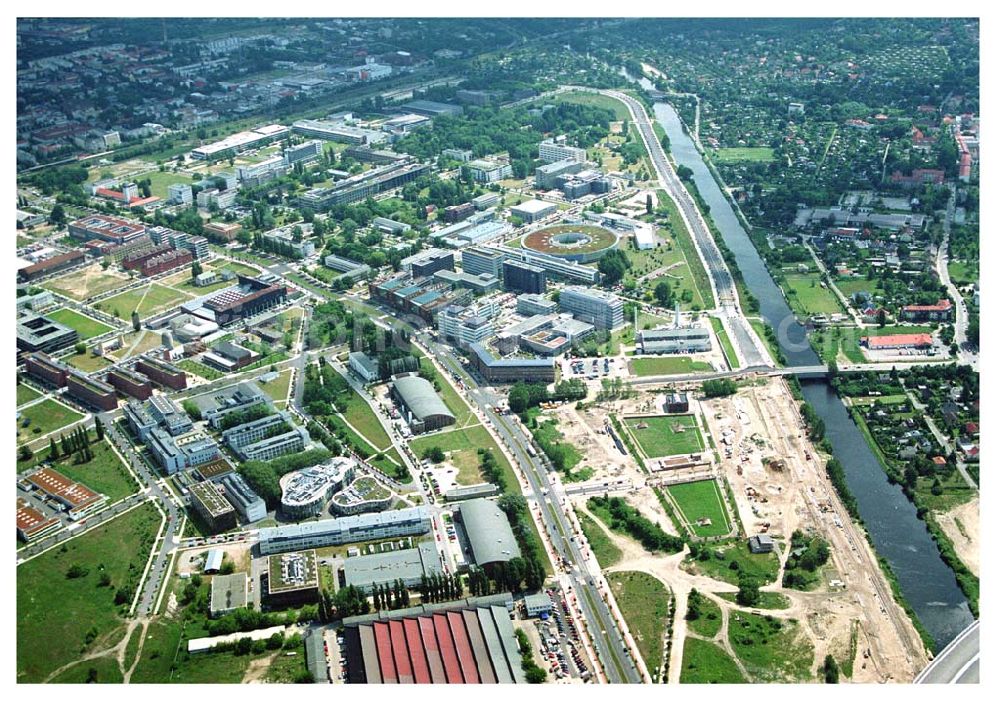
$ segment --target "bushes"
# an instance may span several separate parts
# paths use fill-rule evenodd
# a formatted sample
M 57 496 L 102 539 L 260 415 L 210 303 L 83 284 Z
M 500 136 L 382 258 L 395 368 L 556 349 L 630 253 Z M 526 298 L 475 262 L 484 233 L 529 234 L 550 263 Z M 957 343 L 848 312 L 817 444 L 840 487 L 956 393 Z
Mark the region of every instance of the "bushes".
M 589 499 L 587 505 L 592 512 L 609 514 L 611 519 L 610 527 L 615 530 L 626 533 L 641 543 L 646 550 L 652 552 L 665 552 L 669 554 L 681 551 L 685 544 L 684 539 L 666 534 L 659 526 L 640 514 L 638 510 L 626 503 L 622 498 L 603 496 Z
M 737 386 L 735 382 L 730 379 L 714 379 L 703 382 L 702 388 L 706 398 L 713 398 L 729 396 L 735 394 L 737 390 Z

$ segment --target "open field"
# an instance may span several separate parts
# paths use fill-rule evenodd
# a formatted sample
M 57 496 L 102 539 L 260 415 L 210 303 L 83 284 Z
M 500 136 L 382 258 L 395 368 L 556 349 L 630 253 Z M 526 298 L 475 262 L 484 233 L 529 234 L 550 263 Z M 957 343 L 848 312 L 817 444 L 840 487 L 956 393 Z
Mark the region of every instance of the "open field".
M 62 308 L 46 315 L 50 318 L 77 331 L 81 340 L 86 340 L 112 330 L 111 327 L 97 320 L 68 308 Z
M 422 369 L 433 374 L 435 387 L 441 396 L 443 401 L 456 418 L 456 425 L 460 427 L 476 421 L 472 411 L 464 400 L 446 379 L 441 374 L 429 359 L 420 354 L 420 364 Z
M 83 484 L 92 490 L 107 496 L 111 503 L 136 492 L 138 487 L 124 465 L 106 441 L 95 442 L 90 445 L 95 458 L 88 462 L 77 464 L 72 456 L 61 459 L 52 467 L 72 480 Z M 49 452 L 42 451 L 47 457 Z
M 698 617 L 693 619 L 688 616 L 691 615 L 693 597 L 689 593 L 689 610 L 685 615 L 688 631 L 707 638 L 714 638 L 722 628 L 722 609 L 717 603 L 699 592 L 695 592 L 698 601 L 697 607 Z
M 605 569 L 610 567 L 622 559 L 622 552 L 596 522 L 583 512 L 577 510 L 577 516 L 584 534 L 591 549 L 601 568 Z
M 292 374 L 290 368 L 280 372 L 277 378 L 271 381 L 264 383 L 257 383 L 264 393 L 274 401 L 285 401 L 288 397 Z
M 370 405 L 355 391 L 351 388 L 351 394 L 343 415 L 351 425 L 376 449 L 381 450 L 391 446 L 392 442 Z
M 81 353 L 75 353 L 62 358 L 61 361 L 86 373 L 101 370 L 113 364 L 107 357 L 95 355 L 89 349 Z
M 689 232 L 682 219 L 675 203 L 664 191 L 658 189 L 656 193 L 657 197 L 657 210 L 664 209 L 667 214 L 667 225 L 675 243 L 681 250 L 688 265 L 694 284 L 692 307 L 697 304 L 701 310 L 715 307 L 710 280 Z
M 692 373 L 702 371 L 712 371 L 711 365 L 705 362 L 697 361 L 685 356 L 661 356 L 657 357 L 637 357 L 629 360 L 629 369 L 632 374 L 640 377 L 649 376 Z
M 750 162 L 769 163 L 774 161 L 774 151 L 769 147 L 728 147 L 716 149 L 710 152 L 712 159 L 721 163 L 738 162 Z
M 819 280 L 818 274 L 785 274 L 783 284 L 788 301 L 794 312 L 807 316 L 817 314 L 828 314 L 844 312 L 835 294 Z
M 123 274 L 107 272 L 103 270 L 100 264 L 96 263 L 92 265 L 46 282 L 41 286 L 45 288 L 73 299 L 79 301 L 119 288 L 128 283 L 130 279 Z
M 168 187 L 173 184 L 180 183 L 191 185 L 193 181 L 189 175 L 164 171 L 155 170 L 133 176 L 133 180 L 137 181 L 150 179 L 150 188 L 152 195 L 165 200 L 169 197 L 168 191 Z
M 117 588 L 134 589 L 143 568 L 160 522 L 160 513 L 150 504 L 146 503 L 69 542 L 62 548 L 50 551 L 17 567 L 17 681 L 22 682 L 39 682 L 58 667 L 73 661 L 90 648 L 112 644 L 104 640 L 120 623 L 120 607 L 114 603 Z M 73 563 L 90 570 L 86 575 L 70 579 L 65 574 Z M 111 586 L 99 586 L 102 572 L 111 578 Z
M 19 383 L 16 388 L 16 403 L 18 407 L 32 400 L 39 398 L 42 394 L 37 391 L 32 387 Z
M 741 573 L 756 579 L 760 585 L 766 585 L 776 580 L 779 570 L 779 559 L 776 553 L 755 554 L 751 553 L 746 543 L 740 540 L 712 545 L 709 558 L 704 561 L 691 561 L 698 571 L 717 580 L 737 585 Z M 731 568 L 734 562 L 738 568 Z
M 81 662 L 71 667 L 52 679 L 52 683 L 72 683 L 76 684 L 93 683 L 121 683 L 123 679 L 117 660 L 113 654 Z
M 689 636 L 684 640 L 682 668 L 680 678 L 680 683 L 747 683 L 736 664 L 728 654 L 718 645 L 704 640 Z
M 648 416 L 625 418 L 622 421 L 641 449 L 650 458 L 694 453 L 704 450 L 705 443 L 696 419 L 693 415 L 674 415 L 672 416 Z
M 700 537 L 712 537 L 728 534 L 731 530 L 731 522 L 716 480 L 703 480 L 687 483 L 669 485 L 665 489 L 677 504 L 684 519 L 695 534 Z M 709 520 L 708 524 L 698 524 L 702 520 Z
M 979 280 L 980 274 L 978 263 L 974 262 L 950 261 L 948 265 L 949 275 L 955 285 L 964 285 L 973 283 Z
M 729 643 L 749 673 L 758 681 L 769 682 L 793 681 L 798 682 L 810 681 L 815 677 L 811 670 L 813 659 L 813 644 L 803 633 L 800 626 L 795 621 L 778 619 L 771 616 L 760 616 L 744 611 L 734 611 L 729 618 Z
M 564 103 L 572 103 L 604 108 L 614 111 L 616 120 L 627 120 L 630 118 L 629 113 L 625 105 L 618 101 L 601 95 L 574 91 L 561 94 L 545 102 Z
M 174 658 L 180 646 L 182 634 L 182 624 L 178 621 L 160 617 L 150 623 L 138 664 L 131 678 L 131 683 L 160 683 L 169 682 Z
M 82 414 L 71 408 L 51 398 L 47 398 L 39 402 L 24 408 L 16 422 L 18 442 L 33 440 L 64 427 L 82 418 Z
M 781 610 L 790 607 L 791 603 L 790 599 L 785 595 L 781 593 L 768 591 L 761 591 L 759 600 L 753 608 L 771 610 Z M 732 592 L 723 592 L 714 594 L 725 600 L 736 603 L 736 593 Z
M 607 578 L 615 599 L 651 675 L 659 671 L 663 660 L 663 646 L 671 596 L 665 585 L 655 577 L 647 573 L 632 571 L 610 573 Z
M 219 371 L 192 359 L 184 359 L 174 364 L 178 367 L 190 373 L 204 378 L 209 381 L 221 378 L 224 374 Z
M 123 320 L 130 321 L 132 311 L 137 310 L 141 316 L 146 316 L 179 304 L 189 299 L 189 296 L 156 283 L 125 292 L 102 301 L 95 306 Z
M 483 481 L 479 469 L 479 460 L 477 449 L 482 448 L 489 449 L 503 468 L 508 488 L 515 491 L 519 484 L 505 455 L 500 451 L 492 437 L 482 425 L 476 425 L 468 428 L 452 430 L 416 438 L 410 444 L 412 450 L 419 457 L 424 451 L 435 446 L 439 447 L 446 453 L 448 461 L 458 469 L 457 482 L 462 485 L 469 485 Z

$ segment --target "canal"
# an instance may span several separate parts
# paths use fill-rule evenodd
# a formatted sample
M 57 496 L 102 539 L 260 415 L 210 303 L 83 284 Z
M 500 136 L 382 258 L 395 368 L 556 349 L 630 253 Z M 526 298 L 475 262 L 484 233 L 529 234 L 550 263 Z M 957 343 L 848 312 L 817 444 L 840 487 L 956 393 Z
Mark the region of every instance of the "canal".
M 922 521 L 918 519 L 915 507 L 903 493 L 900 487 L 889 482 L 884 471 L 834 390 L 824 381 L 803 381 L 802 390 L 806 399 L 824 421 L 827 437 L 845 471 L 847 482 L 878 554 L 887 560 L 896 576 L 903 594 L 940 649 L 962 631 L 973 619 L 965 598 Z M 691 168 L 699 193 L 710 208 L 710 214 L 726 244 L 735 256 L 746 286 L 759 301 L 761 317 L 774 329 L 788 365 L 814 365 L 821 362 L 808 343 L 804 326 L 795 318 L 745 230 L 708 168 L 690 136 L 684 130 L 676 111 L 668 103 L 656 102 L 655 117 L 669 137 L 671 153 L 676 163 Z M 654 86 L 644 79 L 643 88 L 650 89 Z

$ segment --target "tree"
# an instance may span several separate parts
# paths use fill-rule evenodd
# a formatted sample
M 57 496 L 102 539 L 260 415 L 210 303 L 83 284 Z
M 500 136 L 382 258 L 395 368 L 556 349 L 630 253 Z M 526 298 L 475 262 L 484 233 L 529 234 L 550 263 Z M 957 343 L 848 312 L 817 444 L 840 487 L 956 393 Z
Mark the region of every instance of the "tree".
M 673 290 L 668 282 L 664 281 L 660 281 L 656 286 L 654 290 L 654 296 L 659 304 L 664 307 L 670 307 L 673 303 L 674 297 Z
M 193 260 L 191 268 L 191 272 L 192 278 L 195 278 L 203 273 L 203 268 L 201 264 L 198 260 Z
M 690 181 L 693 176 L 693 171 L 688 167 L 684 165 L 677 165 L 676 171 L 678 178 L 683 181 Z
M 86 353 L 86 346 L 84 342 L 79 342 L 74 345 L 74 352 L 78 355 Z
M 19 448 L 18 456 L 20 461 L 27 461 L 33 458 L 34 455 L 32 450 L 26 445 L 22 444 Z
M 738 604 L 746 606 L 756 606 L 760 600 L 759 585 L 756 580 L 746 576 L 741 576 L 739 580 L 739 588 L 736 599 Z
M 57 203 L 52 209 L 49 216 L 49 222 L 54 225 L 58 226 L 62 226 L 66 221 L 65 211 L 63 205 Z
M 443 462 L 445 459 L 445 452 L 438 446 L 433 446 L 424 451 L 422 457 L 429 460 L 435 464 Z
M 140 331 L 141 327 L 141 321 L 137 310 L 134 310 L 131 315 L 131 320 L 134 332 Z
M 104 436 L 104 428 L 100 418 L 95 416 L 95 429 L 97 441 L 103 440 Z
M 825 683 L 831 684 L 835 684 L 839 682 L 839 670 L 836 662 L 834 658 L 831 654 L 827 654 L 824 661 L 823 667 L 823 671 Z
M 646 200 L 646 211 L 648 215 L 653 215 L 653 202 L 652 193 L 647 193 Z

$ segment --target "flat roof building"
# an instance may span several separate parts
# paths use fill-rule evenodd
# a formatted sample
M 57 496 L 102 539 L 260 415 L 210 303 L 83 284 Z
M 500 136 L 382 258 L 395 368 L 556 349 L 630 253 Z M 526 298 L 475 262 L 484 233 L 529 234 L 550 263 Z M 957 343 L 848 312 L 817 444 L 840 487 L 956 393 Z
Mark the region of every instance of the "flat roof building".
M 212 617 L 220 617 L 241 608 L 246 608 L 248 603 L 248 575 L 244 572 L 227 575 L 217 574 L 211 578 L 211 592 L 210 613 Z
M 54 517 L 47 517 L 41 512 L 36 509 L 27 501 L 19 497 L 17 501 L 16 515 L 17 535 L 22 541 L 29 543 L 35 540 L 47 537 L 59 531 L 62 526 L 58 518 Z
M 251 488 L 242 475 L 234 472 L 225 475 L 219 480 L 219 484 L 228 500 L 236 510 L 242 520 L 246 523 L 252 523 L 267 518 L 267 509 L 264 500 Z
M 269 606 L 289 607 L 316 602 L 319 596 L 319 577 L 316 550 L 306 550 L 301 552 L 291 552 L 278 555 L 271 555 L 267 560 L 265 599 Z
M 322 512 L 326 504 L 332 497 L 334 492 L 353 479 L 358 464 L 354 459 L 347 457 L 333 457 L 325 463 L 291 472 L 281 477 L 280 486 L 282 491 L 281 504 L 281 513 L 288 518 L 299 519 L 314 516 Z
M 44 468 L 27 476 L 23 481 L 33 489 L 40 492 L 49 499 L 59 504 L 69 517 L 75 520 L 80 519 L 102 508 L 107 502 L 107 497 L 92 490 L 86 486 L 71 480 L 59 472 L 51 468 Z
M 501 249 L 474 246 L 463 250 L 461 254 L 461 262 L 463 271 L 468 274 L 473 275 L 487 274 L 495 278 L 501 278 L 503 271 L 503 263 L 507 257 Z
M 529 381 L 550 383 L 555 380 L 555 362 L 553 358 L 497 358 L 484 343 L 475 343 L 470 346 L 471 357 L 475 368 L 487 380 L 492 382 L 509 383 L 520 381 Z
M 430 514 L 426 506 L 413 507 L 376 513 L 366 513 L 326 520 L 274 527 L 262 528 L 259 533 L 259 551 L 263 555 L 356 542 L 369 541 L 427 533 L 431 527 Z
M 656 330 L 642 330 L 638 332 L 636 341 L 638 350 L 641 354 L 669 354 L 707 352 L 712 348 L 710 332 L 705 328 L 701 327 L 694 327 L 690 328 L 672 328 Z
M 556 212 L 558 208 L 556 204 L 538 200 L 529 200 L 510 208 L 511 215 L 516 216 L 526 223 L 534 223 Z
M 237 527 L 236 513 L 232 505 L 225 500 L 222 489 L 213 482 L 205 481 L 192 486 L 189 491 L 191 507 L 212 533 L 218 533 Z
M 17 319 L 16 336 L 17 347 L 20 351 L 53 353 L 76 343 L 80 337 L 77 330 L 44 316 L 29 313 Z
M 616 329 L 624 324 L 623 302 L 618 296 L 611 293 L 595 289 L 576 286 L 568 286 L 560 292 L 559 304 L 560 310 L 571 313 L 575 317 L 590 323 L 601 329 L 610 330 Z
M 406 588 L 412 588 L 420 584 L 423 577 L 443 573 L 440 557 L 433 542 L 421 542 L 414 548 L 350 557 L 344 560 L 343 571 L 343 581 L 345 585 L 358 587 L 369 594 L 373 586 L 390 585 L 400 579 Z

